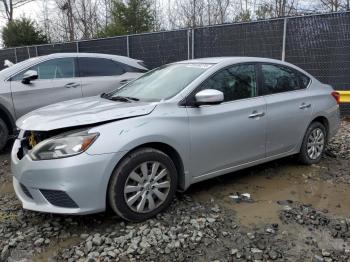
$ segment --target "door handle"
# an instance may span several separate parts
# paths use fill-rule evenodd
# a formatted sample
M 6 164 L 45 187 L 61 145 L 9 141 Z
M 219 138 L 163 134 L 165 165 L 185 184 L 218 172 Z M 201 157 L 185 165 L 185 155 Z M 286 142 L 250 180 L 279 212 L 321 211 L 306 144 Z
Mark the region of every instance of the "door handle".
M 299 109 L 304 109 L 312 107 L 311 106 L 311 104 L 302 103 L 299 107 Z
M 263 112 L 261 112 L 253 111 L 252 114 L 249 115 L 249 118 L 255 118 L 262 117 L 266 114 Z
M 121 84 L 125 84 L 129 82 L 130 81 L 132 80 L 128 79 L 123 79 L 125 80 L 121 80 L 120 83 Z
M 68 83 L 64 86 L 67 88 L 75 88 L 79 86 L 81 84 L 77 83 L 71 82 L 73 83 Z

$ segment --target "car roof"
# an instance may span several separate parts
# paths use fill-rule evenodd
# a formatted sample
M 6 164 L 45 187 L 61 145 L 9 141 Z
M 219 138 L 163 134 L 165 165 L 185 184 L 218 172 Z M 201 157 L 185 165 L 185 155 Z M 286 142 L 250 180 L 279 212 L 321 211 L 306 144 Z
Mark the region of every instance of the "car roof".
M 309 76 L 312 77 L 311 75 L 302 69 L 290 63 L 280 60 L 268 58 L 254 57 L 247 57 L 241 56 L 233 57 L 235 56 L 231 56 L 229 57 L 210 57 L 187 60 L 176 62 L 177 63 L 198 63 L 219 64 L 226 64 L 230 63 L 234 64 L 239 63 L 244 63 L 248 62 L 253 63 L 253 62 L 268 63 L 278 64 L 288 66 L 300 71 Z
M 186 60 L 178 62 L 179 63 L 211 63 L 216 64 L 226 62 L 238 63 L 243 62 L 263 62 L 284 63 L 280 60 L 272 59 L 268 58 L 254 57 L 247 57 L 241 56 L 233 57 L 235 56 L 232 56 L 228 57 L 212 57 L 200 58 L 188 60 Z
M 114 60 L 140 69 L 147 70 L 149 70 L 145 67 L 143 66 L 138 62 L 143 62 L 142 60 L 134 59 L 129 57 L 116 55 L 99 53 L 75 53 L 71 52 L 73 53 L 55 53 L 43 56 L 40 57 L 45 58 L 53 58 L 72 57 L 72 56 L 79 57 L 83 57 L 100 58 L 104 58 Z

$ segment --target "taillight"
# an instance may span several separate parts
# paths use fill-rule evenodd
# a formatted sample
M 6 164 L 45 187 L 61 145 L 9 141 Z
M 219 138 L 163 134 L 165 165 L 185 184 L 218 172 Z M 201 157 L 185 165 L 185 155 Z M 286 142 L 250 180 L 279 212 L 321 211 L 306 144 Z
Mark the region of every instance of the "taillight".
M 336 101 L 338 105 L 340 102 L 340 94 L 337 92 L 335 91 L 331 93 L 331 94 Z

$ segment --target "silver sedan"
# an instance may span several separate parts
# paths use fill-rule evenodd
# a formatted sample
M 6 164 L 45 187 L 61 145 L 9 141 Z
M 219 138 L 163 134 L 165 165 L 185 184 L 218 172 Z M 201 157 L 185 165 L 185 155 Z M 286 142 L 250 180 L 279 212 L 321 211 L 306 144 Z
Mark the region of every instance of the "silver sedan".
M 104 211 L 108 205 L 122 218 L 133 221 L 140 221 L 150 218 L 170 205 L 176 190 L 185 191 L 191 184 L 251 166 L 295 154 L 301 162 L 307 164 L 317 163 L 321 158 L 328 140 L 337 132 L 340 122 L 338 101 L 340 96 L 328 85 L 323 84 L 306 72 L 291 64 L 271 59 L 239 57 L 223 58 L 209 58 L 178 62 L 160 67 L 108 94 L 59 103 L 36 110 L 19 119 L 17 125 L 21 132 L 13 147 L 12 158 L 13 184 L 18 197 L 22 202 L 24 208 L 37 211 L 67 214 L 83 214 Z

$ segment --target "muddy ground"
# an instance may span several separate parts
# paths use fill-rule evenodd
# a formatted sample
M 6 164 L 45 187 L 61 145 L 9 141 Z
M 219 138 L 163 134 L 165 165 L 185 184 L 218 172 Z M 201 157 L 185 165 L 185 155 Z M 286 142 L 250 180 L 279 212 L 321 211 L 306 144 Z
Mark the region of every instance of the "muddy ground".
M 23 210 L 12 189 L 9 167 L 9 147 L 5 154 L 0 154 L 0 261 L 327 261 L 350 261 L 350 122 L 343 120 L 342 127 L 336 138 L 332 140 L 324 157 L 319 165 L 307 166 L 299 165 L 293 157 L 271 162 L 194 185 L 184 194 L 178 194 L 171 207 L 165 212 L 146 222 L 137 224 L 125 222 L 108 213 L 85 216 L 63 216 L 37 213 Z M 251 199 L 237 200 L 230 198 L 238 193 L 251 193 Z

